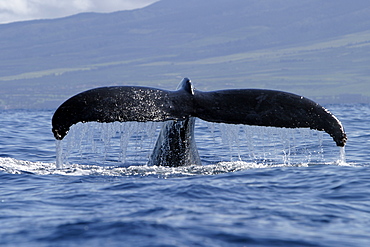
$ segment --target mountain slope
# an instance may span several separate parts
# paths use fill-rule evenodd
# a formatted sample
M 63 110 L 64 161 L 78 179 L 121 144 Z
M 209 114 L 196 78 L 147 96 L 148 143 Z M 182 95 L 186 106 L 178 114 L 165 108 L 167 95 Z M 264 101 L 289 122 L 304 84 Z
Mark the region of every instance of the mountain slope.
M 209 90 L 231 87 L 247 88 L 252 87 L 279 89 L 303 94 L 309 97 L 328 98 L 343 94 L 359 94 L 370 96 L 367 80 L 369 75 L 367 67 L 370 48 L 369 16 L 370 4 L 364 0 L 348 2 L 344 0 L 334 1 L 304 0 L 300 1 L 286 0 L 215 0 L 211 2 L 207 0 L 163 0 L 142 9 L 104 14 L 86 13 L 60 19 L 23 22 L 0 25 L 0 71 L 0 108 L 55 107 L 72 94 L 95 86 L 136 84 L 174 89 L 182 76 L 191 77 L 198 89 Z

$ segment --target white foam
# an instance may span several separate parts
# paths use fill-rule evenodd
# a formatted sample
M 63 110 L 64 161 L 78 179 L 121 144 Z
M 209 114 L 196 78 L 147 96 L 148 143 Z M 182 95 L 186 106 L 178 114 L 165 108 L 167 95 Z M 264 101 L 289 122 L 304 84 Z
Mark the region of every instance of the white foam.
M 196 165 L 177 167 L 149 166 L 145 165 L 138 165 L 126 167 L 103 166 L 95 165 L 85 165 L 77 164 L 63 165 L 62 168 L 58 168 L 56 163 L 48 163 L 17 160 L 13 158 L 0 158 L 0 171 L 12 174 L 20 174 L 27 173 L 39 175 L 50 175 L 79 176 L 151 176 L 155 176 L 165 178 L 169 177 L 184 176 L 207 175 L 214 175 L 224 173 L 236 172 L 251 169 L 261 169 L 279 167 L 305 167 L 310 166 L 310 164 L 304 163 L 291 165 L 287 164 L 270 164 L 239 161 L 227 162 L 221 162 L 216 164 L 204 165 Z M 352 166 L 355 164 L 347 164 L 327 163 L 326 165 L 343 165 Z

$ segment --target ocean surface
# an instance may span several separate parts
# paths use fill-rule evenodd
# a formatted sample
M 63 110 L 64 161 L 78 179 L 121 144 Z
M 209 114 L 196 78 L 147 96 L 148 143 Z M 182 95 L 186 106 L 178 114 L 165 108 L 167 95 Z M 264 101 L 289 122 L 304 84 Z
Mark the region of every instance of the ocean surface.
M 195 134 L 197 144 L 203 165 L 172 168 L 145 165 L 155 142 L 161 123 L 119 123 L 107 124 L 91 123 L 74 125 L 64 141 L 55 141 L 51 131 L 51 119 L 54 110 L 27 111 L 23 110 L 5 110 L 0 113 L 0 246 L 199 246 L 370 246 L 370 105 L 327 105 L 326 107 L 340 119 L 348 135 L 348 142 L 344 150 L 337 147 L 329 135 L 322 132 L 304 129 L 288 129 L 237 125 L 213 124 L 197 120 Z

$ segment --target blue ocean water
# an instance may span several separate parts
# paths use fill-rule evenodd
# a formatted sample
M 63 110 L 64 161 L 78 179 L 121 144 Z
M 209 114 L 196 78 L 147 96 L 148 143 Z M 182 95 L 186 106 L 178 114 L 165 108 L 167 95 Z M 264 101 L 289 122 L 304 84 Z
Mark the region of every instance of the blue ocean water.
M 370 246 L 370 169 L 368 155 L 370 148 L 370 105 L 330 105 L 325 106 L 342 121 L 349 139 L 345 149 L 345 156 L 326 133 L 316 131 L 205 123 L 198 120 L 195 133 L 197 144 L 203 165 L 174 168 L 151 166 L 145 164 L 153 147 L 160 123 L 145 123 L 104 124 L 92 123 L 76 125 L 60 144 L 55 141 L 51 132 L 52 110 L 28 111 L 16 110 L 0 111 L 0 246 Z M 56 166 L 56 146 L 59 147 L 58 156 L 62 165 Z

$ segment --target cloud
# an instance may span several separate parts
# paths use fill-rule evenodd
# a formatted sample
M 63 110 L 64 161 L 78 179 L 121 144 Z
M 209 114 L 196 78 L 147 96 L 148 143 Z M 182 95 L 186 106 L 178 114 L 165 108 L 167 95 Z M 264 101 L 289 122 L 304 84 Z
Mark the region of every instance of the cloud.
M 0 23 L 7 23 L 17 21 L 37 19 L 45 19 L 62 17 L 83 12 L 112 12 L 122 10 L 126 10 L 144 7 L 159 0 L 81 0 L 0 0 Z

